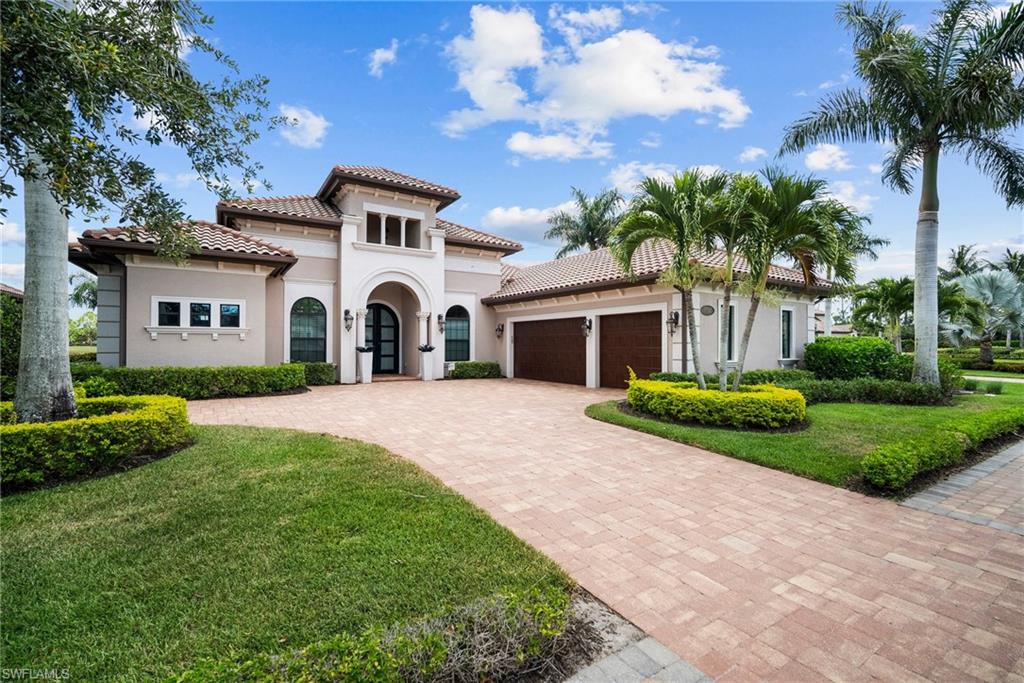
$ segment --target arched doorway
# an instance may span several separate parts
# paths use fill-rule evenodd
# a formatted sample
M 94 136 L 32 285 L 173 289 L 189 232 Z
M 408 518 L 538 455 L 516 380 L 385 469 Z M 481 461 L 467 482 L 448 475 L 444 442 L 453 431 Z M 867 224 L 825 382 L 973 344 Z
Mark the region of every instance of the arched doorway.
M 373 374 L 395 374 L 400 372 L 399 331 L 399 323 L 397 315 L 390 307 L 380 303 L 372 303 L 367 306 L 367 313 L 365 323 L 365 334 L 366 344 L 373 347 Z
M 326 362 L 327 323 L 326 318 L 326 309 L 320 301 L 311 297 L 299 298 L 293 305 L 290 314 L 290 360 L 294 362 Z

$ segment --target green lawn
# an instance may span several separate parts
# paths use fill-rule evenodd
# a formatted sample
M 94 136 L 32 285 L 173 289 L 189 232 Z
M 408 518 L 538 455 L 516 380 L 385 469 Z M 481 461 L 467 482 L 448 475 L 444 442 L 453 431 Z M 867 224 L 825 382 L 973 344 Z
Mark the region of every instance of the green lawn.
M 73 354 L 78 353 L 95 353 L 97 348 L 95 345 L 71 345 L 69 348 L 69 352 Z
M 123 474 L 2 498 L 2 589 L 0 607 L 4 668 L 69 667 L 74 680 L 149 680 L 180 671 L 202 656 L 220 658 L 295 647 L 336 634 L 428 615 L 504 590 L 569 586 L 569 579 L 554 565 L 471 504 L 410 463 L 370 444 L 290 431 L 228 427 L 197 427 L 195 446 Z
M 859 472 L 859 460 L 881 443 L 909 434 L 923 432 L 950 418 L 972 411 L 982 411 L 989 407 L 1024 402 L 1024 385 L 1007 385 L 1002 396 L 966 396 L 955 399 L 954 405 L 946 407 L 904 406 L 869 404 L 819 404 L 808 407 L 808 429 L 796 432 L 760 432 L 673 424 L 621 413 L 615 401 L 593 404 L 585 412 L 593 418 L 641 431 L 838 486 L 848 485 Z

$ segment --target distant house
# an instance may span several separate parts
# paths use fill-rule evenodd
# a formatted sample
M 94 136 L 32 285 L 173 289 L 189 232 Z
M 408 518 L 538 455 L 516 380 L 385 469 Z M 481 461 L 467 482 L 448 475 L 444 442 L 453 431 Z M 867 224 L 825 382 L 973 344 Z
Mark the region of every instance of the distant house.
M 22 301 L 24 297 L 24 292 L 21 290 L 12 286 L 0 282 L 0 293 L 5 294 L 19 301 Z
M 833 322 L 832 327 L 832 336 L 856 336 L 857 334 L 852 325 L 848 323 L 837 323 Z M 824 312 L 815 311 L 815 337 L 822 336 L 825 334 L 825 327 L 824 320 L 825 316 Z
M 380 167 L 335 166 L 314 195 L 226 200 L 216 206 L 216 222 L 195 221 L 190 226 L 202 249 L 187 264 L 175 265 L 154 256 L 155 239 L 143 230 L 129 232 L 121 228 L 89 230 L 70 246 L 69 259 L 98 276 L 98 360 L 108 366 L 272 364 L 288 361 L 327 361 L 337 364 L 340 382 L 357 382 L 356 347 L 373 346 L 373 373 L 420 375 L 421 345 L 433 345 L 431 376 L 440 376 L 446 363 L 461 360 L 499 361 L 506 375 L 592 386 L 623 386 L 627 364 L 640 374 L 665 370 L 686 371 L 689 353 L 680 292 L 657 282 L 674 253 L 669 243 L 649 242 L 635 254 L 635 279 L 629 279 L 605 249 L 520 268 L 504 260 L 522 249 L 518 242 L 447 220 L 438 214 L 461 196 L 452 188 Z M 746 366 L 754 369 L 795 363 L 815 336 L 814 305 L 830 288 L 822 281 L 807 289 L 800 272 L 775 265 L 770 284 L 786 292 L 777 307 L 763 306 L 758 315 Z M 725 313 L 718 290 L 704 286 L 693 296 L 706 368 L 734 361 L 749 301 L 739 296 Z M 728 358 L 718 359 L 718 325 L 730 325 Z M 699 257 L 710 266 L 722 264 L 721 253 Z

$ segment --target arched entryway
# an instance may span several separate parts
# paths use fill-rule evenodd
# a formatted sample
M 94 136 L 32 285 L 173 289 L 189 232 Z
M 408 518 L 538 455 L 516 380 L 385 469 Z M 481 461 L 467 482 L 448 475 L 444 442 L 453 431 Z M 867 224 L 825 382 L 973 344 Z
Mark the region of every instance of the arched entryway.
M 367 306 L 367 312 L 365 320 L 365 344 L 373 347 L 373 374 L 395 374 L 399 373 L 401 366 L 400 324 L 398 316 L 392 308 L 382 303 L 372 303 Z

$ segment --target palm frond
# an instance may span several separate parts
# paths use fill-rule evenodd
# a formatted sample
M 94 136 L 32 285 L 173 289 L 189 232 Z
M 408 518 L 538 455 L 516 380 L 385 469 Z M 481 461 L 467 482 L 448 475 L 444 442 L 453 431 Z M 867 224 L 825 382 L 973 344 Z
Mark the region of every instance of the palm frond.
M 912 172 L 920 167 L 923 156 L 923 151 L 920 144 L 916 141 L 907 141 L 896 144 L 898 145 L 887 154 L 884 160 L 881 178 L 884 183 L 904 193 L 908 193 L 913 189 L 912 178 Z
M 897 129 L 887 112 L 882 111 L 873 100 L 854 89 L 845 89 L 825 96 L 814 110 L 786 128 L 780 152 L 784 154 L 798 152 L 814 144 L 821 143 L 856 142 L 883 142 L 895 138 Z
M 946 142 L 963 152 L 968 161 L 972 163 L 993 180 L 996 190 L 1006 201 L 1008 207 L 1024 206 L 1024 149 L 1010 145 L 1000 134 L 981 134 L 972 136 L 964 136 Z

